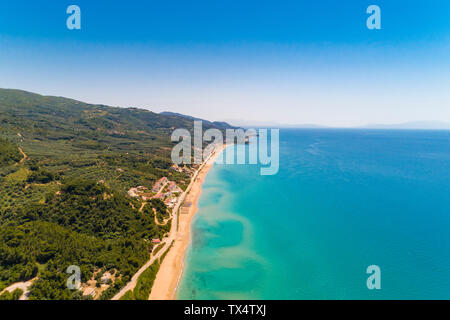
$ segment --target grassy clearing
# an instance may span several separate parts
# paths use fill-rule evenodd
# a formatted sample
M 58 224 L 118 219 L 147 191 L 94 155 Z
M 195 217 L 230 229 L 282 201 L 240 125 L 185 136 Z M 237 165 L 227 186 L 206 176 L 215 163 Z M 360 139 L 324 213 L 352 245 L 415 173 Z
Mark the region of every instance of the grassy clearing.
M 9 182 L 21 182 L 26 181 L 30 172 L 30 170 L 24 167 L 21 167 L 20 169 L 15 172 L 10 174 L 6 177 L 6 181 Z

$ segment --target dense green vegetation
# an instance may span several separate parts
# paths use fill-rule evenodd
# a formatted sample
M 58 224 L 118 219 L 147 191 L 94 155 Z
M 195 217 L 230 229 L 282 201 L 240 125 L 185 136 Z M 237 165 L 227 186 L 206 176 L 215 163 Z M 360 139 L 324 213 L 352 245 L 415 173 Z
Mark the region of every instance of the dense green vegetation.
M 48 194 L 45 203 L 27 207 L 19 216 L 26 220 L 42 220 L 56 223 L 76 232 L 94 236 L 104 239 L 112 239 L 125 236 L 129 237 L 134 236 L 138 238 L 145 239 L 160 238 L 165 233 L 169 231 L 164 228 L 154 225 L 152 216 L 139 213 L 137 209 L 133 209 L 130 205 L 130 201 L 123 195 L 110 189 L 104 185 L 93 181 L 77 179 L 61 186 L 61 194 Z
M 152 216 L 154 215 L 153 211 L 153 207 L 156 211 L 156 216 L 159 222 L 162 223 L 165 219 L 169 217 L 169 213 L 167 208 L 163 201 L 159 199 L 151 199 L 149 203 L 149 205 L 144 206 L 143 213 L 147 216 Z
M 129 188 L 141 185 L 151 187 L 155 181 L 164 176 L 184 187 L 190 179 L 189 175 L 171 170 L 170 152 L 173 145 L 170 141 L 170 133 L 176 128 L 186 128 L 192 131 L 193 122 L 184 116 L 155 114 L 147 110 L 115 108 L 102 105 L 92 105 L 69 99 L 57 97 L 47 97 L 17 90 L 0 89 L 0 291 L 13 283 L 37 278 L 32 285 L 29 295 L 29 299 L 83 299 L 81 291 L 67 289 L 66 282 L 69 275 L 65 272 L 69 265 L 78 265 L 82 272 L 82 283 L 86 282 L 101 270 L 113 273 L 115 281 L 102 294 L 101 299 L 110 299 L 149 258 L 152 248 L 151 239 L 160 238 L 170 230 L 170 222 L 164 226 L 155 225 L 153 207 L 161 221 L 168 216 L 167 209 L 162 201 L 152 201 L 146 205 L 143 212 L 138 212 L 142 202 L 127 195 Z M 147 269 L 133 294 L 133 299 L 141 299 L 150 292 L 157 266 Z M 0 298 L 15 299 L 20 292 L 6 293 Z M 215 123 L 207 123 L 204 128 L 214 127 Z M 226 124 L 220 124 L 220 129 L 226 128 Z
M 138 279 L 136 286 L 133 291 L 129 290 L 125 294 L 120 300 L 148 300 L 150 293 L 158 271 L 161 264 L 156 260 L 152 265 L 143 272 Z
M 18 148 L 8 141 L 1 139 L 0 140 L 0 166 L 4 166 L 7 165 L 12 164 L 19 161 L 22 157 L 18 149 Z
M 0 300 L 20 300 L 18 299 L 22 296 L 23 292 L 24 291 L 19 288 L 18 288 L 11 292 L 7 291 L 3 292 L 0 296 Z
M 15 282 L 28 280 L 34 278 L 39 272 L 39 279 L 35 281 L 31 290 L 30 299 L 65 299 L 80 298 L 79 292 L 74 292 L 67 289 L 65 284 L 68 276 L 65 272 L 69 265 L 78 265 L 81 269 L 83 282 L 90 278 L 95 268 L 119 269 L 124 279 L 129 279 L 139 266 L 148 259 L 148 249 L 146 243 L 139 239 L 132 238 L 126 239 L 120 238 L 107 241 L 70 231 L 53 223 L 38 221 L 0 228 L 0 256 L 2 263 L 0 271 L 0 276 L 3 281 Z

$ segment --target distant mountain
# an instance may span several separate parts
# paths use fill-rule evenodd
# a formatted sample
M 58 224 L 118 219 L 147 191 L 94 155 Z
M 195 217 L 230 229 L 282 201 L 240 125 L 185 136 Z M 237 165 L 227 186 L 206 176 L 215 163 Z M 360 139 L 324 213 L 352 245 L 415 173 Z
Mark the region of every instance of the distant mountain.
M 413 122 L 409 122 L 397 124 L 370 124 L 363 127 L 363 128 L 374 129 L 411 129 L 434 130 L 450 130 L 450 123 L 438 121 L 417 121 Z
M 159 114 L 143 109 L 114 107 L 103 105 L 96 105 L 61 97 L 46 96 L 15 89 L 0 89 L 0 119 L 2 123 L 2 129 L 21 128 L 26 134 L 35 133 L 38 127 L 47 132 L 46 137 L 51 139 L 54 132 L 56 136 L 60 134 L 71 136 L 86 136 L 90 139 L 92 134 L 97 135 L 101 133 L 106 136 L 131 136 L 132 138 L 151 137 L 150 141 L 155 141 L 155 137 L 165 140 L 164 143 L 168 143 L 167 138 L 174 128 L 186 128 L 191 130 L 193 126 L 192 117 L 174 114 Z M 207 129 L 212 127 L 222 129 L 225 125 L 219 122 L 215 123 L 206 121 L 203 127 Z
M 187 115 L 182 114 L 178 113 L 170 112 L 165 111 L 167 112 L 161 112 L 160 115 L 171 116 L 179 117 L 187 119 L 193 121 L 201 121 L 205 124 L 209 125 L 223 129 L 232 129 L 237 127 L 232 126 L 226 122 L 210 121 L 199 118 L 194 117 Z
M 289 128 L 296 129 L 294 128 L 301 129 L 314 129 L 327 128 L 331 128 L 326 126 L 321 125 L 311 124 L 296 124 L 294 125 L 281 125 L 280 128 Z
M 308 128 L 328 128 L 328 127 L 320 125 L 312 124 L 284 124 L 272 121 L 254 121 L 238 120 L 234 119 L 236 120 L 227 120 L 227 122 L 240 127 L 253 128 Z

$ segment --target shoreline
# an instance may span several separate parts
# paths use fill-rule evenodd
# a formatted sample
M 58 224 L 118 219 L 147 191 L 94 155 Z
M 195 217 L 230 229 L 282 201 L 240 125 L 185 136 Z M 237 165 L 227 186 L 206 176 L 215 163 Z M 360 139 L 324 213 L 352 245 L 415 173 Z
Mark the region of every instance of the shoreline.
M 149 298 L 149 300 L 174 300 L 182 277 L 184 272 L 186 254 L 188 248 L 191 243 L 191 224 L 195 215 L 198 210 L 198 200 L 202 192 L 202 186 L 209 171 L 213 166 L 218 156 L 223 153 L 227 145 L 223 145 L 218 151 L 207 160 L 199 171 L 189 191 L 186 195 L 186 199 L 192 203 L 188 210 L 188 213 L 179 213 L 178 230 L 172 246 L 168 252 L 161 265 L 155 279 Z

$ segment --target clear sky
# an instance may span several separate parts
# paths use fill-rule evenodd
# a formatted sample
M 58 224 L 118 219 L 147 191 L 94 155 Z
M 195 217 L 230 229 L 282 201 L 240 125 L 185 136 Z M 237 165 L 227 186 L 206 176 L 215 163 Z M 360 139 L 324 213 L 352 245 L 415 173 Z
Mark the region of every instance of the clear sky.
M 22 89 L 44 94 L 70 97 L 88 102 L 127 107 L 136 106 L 158 112 L 167 110 L 215 120 L 241 119 L 248 122 L 273 121 L 288 124 L 311 123 L 336 126 L 350 126 L 371 123 L 391 123 L 425 120 L 450 121 L 450 0 L 369 0 L 310 0 L 306 1 L 262 0 L 141 1 L 49 0 L 0 0 L 0 87 Z M 68 30 L 66 26 L 66 9 L 71 3 L 81 7 L 82 30 Z M 376 3 L 381 9 L 381 30 L 370 30 L 366 27 L 367 7 Z

